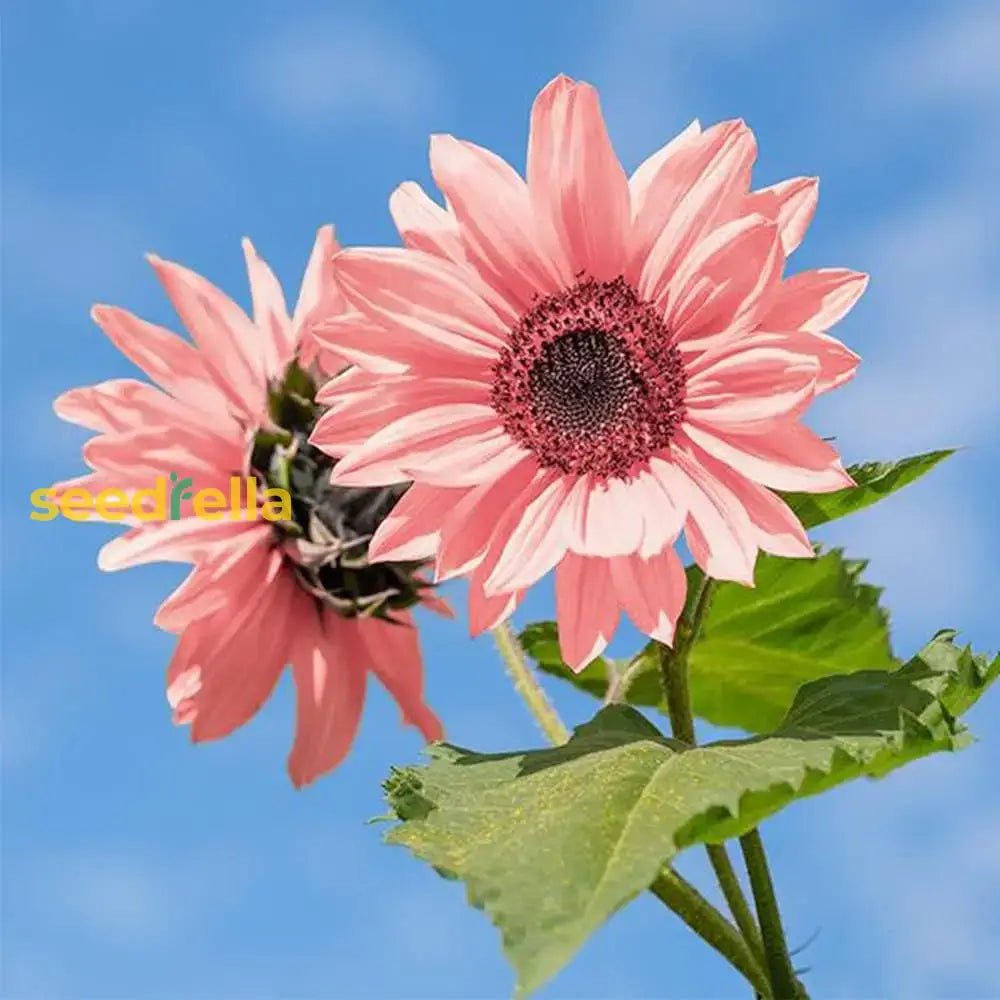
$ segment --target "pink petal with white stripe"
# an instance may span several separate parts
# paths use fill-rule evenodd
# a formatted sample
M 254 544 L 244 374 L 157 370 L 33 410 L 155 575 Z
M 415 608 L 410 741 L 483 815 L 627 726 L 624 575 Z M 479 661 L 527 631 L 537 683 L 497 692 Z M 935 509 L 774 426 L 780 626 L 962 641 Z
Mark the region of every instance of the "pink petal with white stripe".
M 689 481 L 689 512 L 685 527 L 685 536 L 693 557 L 706 573 L 714 578 L 752 585 L 757 549 L 755 532 L 746 511 L 738 499 L 704 468 L 691 450 L 675 447 L 671 453 L 673 460 Z
M 216 384 L 214 375 L 209 372 L 199 351 L 186 341 L 170 331 L 141 319 L 128 311 L 117 307 L 99 305 L 92 308 L 91 316 L 116 347 L 172 396 L 207 414 L 228 413 L 228 403 L 225 395 Z
M 784 253 L 787 258 L 800 245 L 817 209 L 819 180 L 815 177 L 795 177 L 753 192 L 745 202 L 743 210 L 748 213 L 761 213 L 776 221 Z
M 266 376 L 275 377 L 294 355 L 296 344 L 282 289 L 269 266 L 258 254 L 249 238 L 244 238 L 242 242 L 248 273 L 254 323 L 260 333 L 259 342 Z
M 764 434 L 713 434 L 694 424 L 687 425 L 684 430 L 691 440 L 707 452 L 756 482 L 774 489 L 822 493 L 831 492 L 855 485 L 844 469 L 835 450 L 806 427 L 793 421 L 786 421 L 775 425 Z
M 610 280 L 623 271 L 630 220 L 629 184 L 607 133 L 597 93 L 593 86 L 560 75 L 543 89 L 533 104 L 527 159 L 527 182 L 534 212 L 557 234 L 572 272 L 584 271 L 600 280 Z
M 232 521 L 227 519 L 208 521 L 192 516 L 181 519 L 146 523 L 107 543 L 99 552 L 98 565 L 104 571 L 114 571 L 158 561 L 175 562 L 192 562 L 204 557 L 221 543 L 226 543 L 242 531 L 255 531 L 263 537 L 270 536 L 272 529 L 268 522 Z M 246 518 L 248 512 L 240 511 L 241 519 Z
M 684 608 L 687 584 L 685 570 L 673 548 L 668 548 L 650 558 L 644 558 L 638 554 L 616 557 L 608 561 L 611 581 L 620 606 L 640 631 L 662 643 L 671 644 L 677 622 Z
M 410 181 L 399 185 L 390 197 L 389 208 L 395 224 L 406 247 L 457 262 L 464 262 L 465 256 L 457 221 L 453 213 L 435 203 L 417 183 Z
M 743 350 L 736 348 L 716 359 L 688 379 L 686 400 L 688 420 L 718 431 L 768 430 L 775 418 L 800 415 L 813 398 L 819 364 L 815 357 L 772 346 L 750 346 Z
M 700 242 L 664 288 L 660 300 L 664 306 L 667 325 L 673 331 L 675 343 L 686 351 L 696 349 L 707 339 L 719 334 L 734 337 L 753 328 L 766 304 L 768 297 L 779 281 L 784 260 L 775 224 L 762 216 L 747 216 L 721 226 Z
M 413 483 L 374 533 L 369 544 L 368 557 L 373 562 L 418 560 L 432 557 L 438 545 L 442 519 L 462 494 L 460 490 L 443 490 L 436 487 Z
M 201 353 L 205 366 L 215 376 L 216 383 L 239 413 L 249 419 L 257 419 L 266 408 L 266 352 L 261 334 L 242 310 L 227 296 L 203 277 L 178 264 L 150 255 L 149 259 L 182 321 L 191 334 Z
M 491 407 L 479 404 L 454 403 L 424 409 L 387 425 L 336 464 L 331 482 L 343 485 L 380 485 L 415 478 L 434 479 L 436 470 L 445 481 L 437 485 L 470 486 L 487 480 L 490 475 L 510 467 L 519 459 L 519 450 L 497 424 L 496 415 Z M 478 461 L 480 465 L 466 466 L 467 461 Z M 402 476 L 393 478 L 401 470 Z
M 387 326 L 397 328 L 414 338 L 489 362 L 506 340 L 507 327 L 474 288 L 461 268 L 444 259 L 400 248 L 344 250 L 335 259 L 336 277 L 349 301 L 357 308 Z
M 603 652 L 617 628 L 619 611 L 608 560 L 581 556 L 569 553 L 561 561 L 556 570 L 556 613 L 558 624 L 560 651 L 563 659 L 572 670 L 579 672 Z
M 869 275 L 845 269 L 828 268 L 801 272 L 784 280 L 772 294 L 767 309 L 760 318 L 761 327 L 770 330 L 802 330 L 818 333 L 827 331 L 848 313 L 866 289 Z
M 497 526 L 515 503 L 520 501 L 535 475 L 536 467 L 532 461 L 524 460 L 509 471 L 492 481 L 456 496 L 456 491 L 448 491 L 450 507 L 440 514 L 440 543 L 437 554 L 435 576 L 437 580 L 445 580 L 463 573 L 476 563 L 485 550 Z
M 670 208 L 644 261 L 635 260 L 635 266 L 642 270 L 632 275 L 641 296 L 648 300 L 657 300 L 675 273 L 705 235 L 733 217 L 741 199 L 748 192 L 751 168 L 756 157 L 756 143 L 752 133 L 742 121 L 723 122 L 705 131 L 699 139 L 698 149 L 708 155 L 685 156 L 683 161 L 684 193 Z M 668 177 L 664 183 L 674 184 L 673 177 Z
M 619 479 L 611 479 L 604 483 L 596 482 L 592 477 L 584 476 L 575 481 L 565 501 L 563 523 L 569 550 L 581 555 L 608 556 L 631 553 L 639 548 L 643 537 L 643 520 L 640 509 L 631 496 L 631 484 Z
M 519 312 L 529 307 L 535 294 L 553 292 L 571 280 L 571 271 L 534 215 L 527 185 L 510 165 L 488 150 L 450 135 L 433 135 L 430 146 L 431 172 L 458 222 L 466 257 L 479 275 Z
M 565 527 L 565 504 L 571 485 L 563 478 L 541 473 L 520 498 L 511 498 L 511 510 L 498 526 L 491 543 L 491 549 L 501 551 L 495 566 L 483 583 L 487 596 L 527 588 L 544 576 L 560 560 L 567 550 Z

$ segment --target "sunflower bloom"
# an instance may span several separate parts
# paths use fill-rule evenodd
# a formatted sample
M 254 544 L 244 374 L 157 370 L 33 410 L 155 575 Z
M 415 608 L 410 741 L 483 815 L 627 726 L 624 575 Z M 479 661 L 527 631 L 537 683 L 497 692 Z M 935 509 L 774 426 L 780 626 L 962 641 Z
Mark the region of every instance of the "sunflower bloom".
M 368 671 L 372 671 L 398 701 L 406 722 L 418 727 L 428 741 L 441 738 L 440 722 L 424 703 L 421 656 L 409 608 L 422 601 L 441 611 L 414 563 L 368 564 L 366 543 L 406 487 L 375 490 L 330 485 L 331 460 L 307 443 L 319 412 L 315 402 L 316 377 L 343 369 L 346 362 L 315 341 L 310 331 L 320 305 L 326 315 L 340 307 L 334 292 L 331 300 L 330 260 L 338 248 L 331 226 L 319 231 L 295 310 L 289 315 L 279 283 L 248 241 L 243 241 L 253 302 L 253 319 L 222 292 L 190 269 L 152 256 L 150 261 L 194 343 L 116 307 L 95 306 L 92 317 L 117 347 L 158 385 L 125 377 L 67 392 L 54 402 L 58 416 L 98 432 L 82 451 L 91 473 L 53 487 L 57 496 L 72 488 L 121 490 L 130 498 L 160 477 L 191 477 L 195 490 L 218 489 L 228 497 L 233 476 L 289 489 L 292 508 L 286 521 L 264 520 L 259 506 L 207 520 L 185 503 L 177 520 L 148 521 L 129 516 L 130 530 L 102 547 L 98 565 L 110 571 L 155 561 L 193 563 L 195 569 L 157 611 L 155 622 L 179 637 L 167 674 L 167 693 L 177 724 L 190 724 L 193 741 L 222 738 L 249 720 L 272 693 L 285 666 L 290 663 L 296 688 L 297 724 L 287 769 L 299 787 L 333 768 L 351 748 L 362 710 Z
M 850 270 L 813 270 L 782 278 L 786 258 L 799 244 L 816 208 L 817 181 L 801 177 L 751 192 L 755 137 L 741 120 L 702 129 L 695 122 L 627 177 L 615 155 L 593 87 L 561 76 L 539 93 L 532 110 L 525 179 L 489 150 L 444 134 L 431 138 L 431 171 L 448 207 L 440 208 L 413 182 L 401 185 L 389 202 L 404 247 L 347 250 L 334 257 L 334 277 L 350 308 L 316 327 L 316 336 L 364 365 L 333 379 L 320 393 L 330 408 L 313 433 L 313 443 L 339 458 L 332 481 L 357 487 L 411 480 L 415 483 L 374 536 L 369 555 L 378 560 L 433 552 L 438 579 L 470 574 L 473 631 L 489 627 L 511 613 L 524 591 L 553 568 L 562 656 L 578 670 L 605 648 L 623 611 L 644 633 L 669 644 L 685 598 L 685 574 L 674 547 L 682 531 L 694 559 L 712 577 L 752 585 L 757 551 L 807 558 L 813 554 L 803 527 L 774 490 L 830 492 L 852 484 L 834 449 L 799 421 L 812 399 L 851 378 L 859 358 L 827 333 L 864 291 L 867 276 Z

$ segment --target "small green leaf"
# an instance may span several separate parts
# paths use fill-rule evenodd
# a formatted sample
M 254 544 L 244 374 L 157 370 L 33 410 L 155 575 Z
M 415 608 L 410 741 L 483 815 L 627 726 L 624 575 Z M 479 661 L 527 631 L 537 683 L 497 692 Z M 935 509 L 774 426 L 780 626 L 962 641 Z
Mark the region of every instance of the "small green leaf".
M 404 845 L 444 876 L 464 880 L 470 903 L 485 910 L 500 930 L 506 955 L 516 970 L 519 993 L 533 992 L 555 975 L 604 920 L 650 885 L 659 870 L 684 848 L 742 834 L 789 803 L 861 775 L 880 775 L 928 753 L 961 746 L 964 734 L 948 706 L 970 706 L 1000 671 L 1000 657 L 990 663 L 952 645 L 952 633 L 942 633 L 918 656 L 895 672 L 873 671 L 812 681 L 799 692 L 784 722 L 770 735 L 688 749 L 663 737 L 635 709 L 620 705 L 605 707 L 562 747 L 505 754 L 480 754 L 450 746 L 435 747 L 430 764 L 396 771 L 386 786 L 388 800 L 400 821 L 387 835 L 388 842 Z
M 861 670 L 888 670 L 898 665 L 890 650 L 887 613 L 878 605 L 880 590 L 860 581 L 865 563 L 846 560 L 838 549 L 810 561 L 763 557 L 758 560 L 754 589 L 731 583 L 718 584 L 699 636 L 690 653 L 690 681 L 694 713 L 714 724 L 758 733 L 771 731 L 780 722 L 800 687 L 811 679 Z M 529 626 L 521 636 L 527 652 L 537 661 L 540 668 L 600 698 L 605 698 L 612 664 L 600 658 L 575 676 L 559 657 L 556 625 L 550 622 Z M 651 643 L 641 654 L 634 677 L 623 699 L 631 704 L 664 707 L 656 647 Z M 703 576 L 695 566 L 688 568 L 688 597 L 699 591 Z
M 950 455 L 954 454 L 955 449 L 944 449 L 906 458 L 895 462 L 870 462 L 851 466 L 847 470 L 857 485 L 836 492 L 823 494 L 793 493 L 781 494 L 807 529 L 850 514 L 872 505 L 921 477 Z

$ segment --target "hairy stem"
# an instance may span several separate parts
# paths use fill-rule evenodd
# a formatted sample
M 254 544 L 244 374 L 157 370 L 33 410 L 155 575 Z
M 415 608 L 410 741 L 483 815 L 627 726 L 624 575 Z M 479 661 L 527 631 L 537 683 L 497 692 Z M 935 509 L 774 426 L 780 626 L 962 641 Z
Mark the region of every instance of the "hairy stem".
M 549 701 L 525 655 L 523 650 L 509 623 L 503 622 L 492 630 L 508 674 L 512 679 L 515 689 L 522 698 L 544 734 L 553 745 L 561 745 L 569 739 L 570 733 Z
M 725 845 L 721 844 L 707 844 L 706 848 L 712 866 L 727 904 L 744 939 L 757 956 L 763 957 L 763 947 L 760 932 Z
M 754 829 L 739 839 L 750 880 L 762 933 L 764 953 L 774 997 L 778 1000 L 795 1000 L 805 995 L 794 973 L 783 929 L 775 892 L 763 844 L 758 830 Z
M 664 869 L 651 886 L 651 891 L 704 940 L 727 959 L 748 981 L 760 997 L 772 998 L 771 987 L 758 958 L 741 935 L 736 930 L 699 892 L 696 888 L 671 869 Z

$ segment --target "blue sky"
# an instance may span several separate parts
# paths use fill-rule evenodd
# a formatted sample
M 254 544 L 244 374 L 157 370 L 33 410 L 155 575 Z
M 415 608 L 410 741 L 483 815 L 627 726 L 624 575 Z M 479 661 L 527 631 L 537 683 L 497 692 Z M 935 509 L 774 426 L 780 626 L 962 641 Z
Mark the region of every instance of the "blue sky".
M 873 273 L 870 291 L 838 332 L 866 359 L 856 380 L 815 408 L 814 425 L 837 437 L 848 460 L 889 458 L 956 443 L 970 447 L 904 495 L 829 528 L 823 537 L 871 560 L 867 579 L 885 587 L 898 653 L 909 654 L 940 627 L 953 626 L 980 649 L 1000 646 L 996 615 L 1000 284 L 996 166 L 1000 159 L 1000 6 L 991 1 L 786 3 L 713 0 L 475 4 L 202 3 L 155 0 L 55 0 L 5 5 L 3 122 L 3 628 L 2 997 L 7 998 L 488 998 L 509 996 L 512 980 L 487 919 L 464 905 L 462 891 L 380 840 L 364 820 L 382 811 L 379 784 L 390 764 L 416 760 L 419 740 L 374 687 L 354 754 L 335 775 L 297 794 L 284 774 L 293 710 L 287 683 L 253 723 L 224 743 L 195 747 L 169 721 L 162 680 L 172 641 L 150 625 L 154 608 L 182 575 L 174 566 L 101 574 L 94 559 L 109 528 L 27 520 L 29 490 L 80 470 L 82 433 L 55 420 L 49 402 L 62 389 L 132 372 L 87 317 L 92 301 L 118 303 L 167 326 L 176 323 L 142 255 L 148 250 L 189 264 L 246 302 L 240 238 L 248 234 L 288 286 L 296 286 L 317 226 L 333 221 L 344 243 L 394 243 L 386 198 L 402 179 L 427 182 L 427 134 L 444 130 L 475 140 L 523 166 L 528 108 L 536 90 L 560 71 L 598 84 L 612 134 L 629 168 L 690 121 L 743 116 L 758 134 L 760 184 L 803 173 L 822 176 L 819 214 L 793 266 L 850 266 Z M 1000 997 L 1000 807 L 994 763 L 1000 754 L 1000 697 L 970 714 L 980 742 L 969 750 L 800 804 L 764 827 L 794 945 L 820 933 L 801 957 L 814 997 Z M 547 998 L 744 996 L 740 983 L 653 900 L 643 898 L 615 917 L 540 995 Z M 463 623 L 426 621 L 430 693 L 455 742 L 491 750 L 539 741 L 497 665 L 489 638 L 468 641 Z M 557 702 L 572 723 L 592 706 L 560 690 Z M 544 588 L 522 611 L 521 622 L 551 614 Z M 693 855 L 681 867 L 698 878 L 705 866 Z

